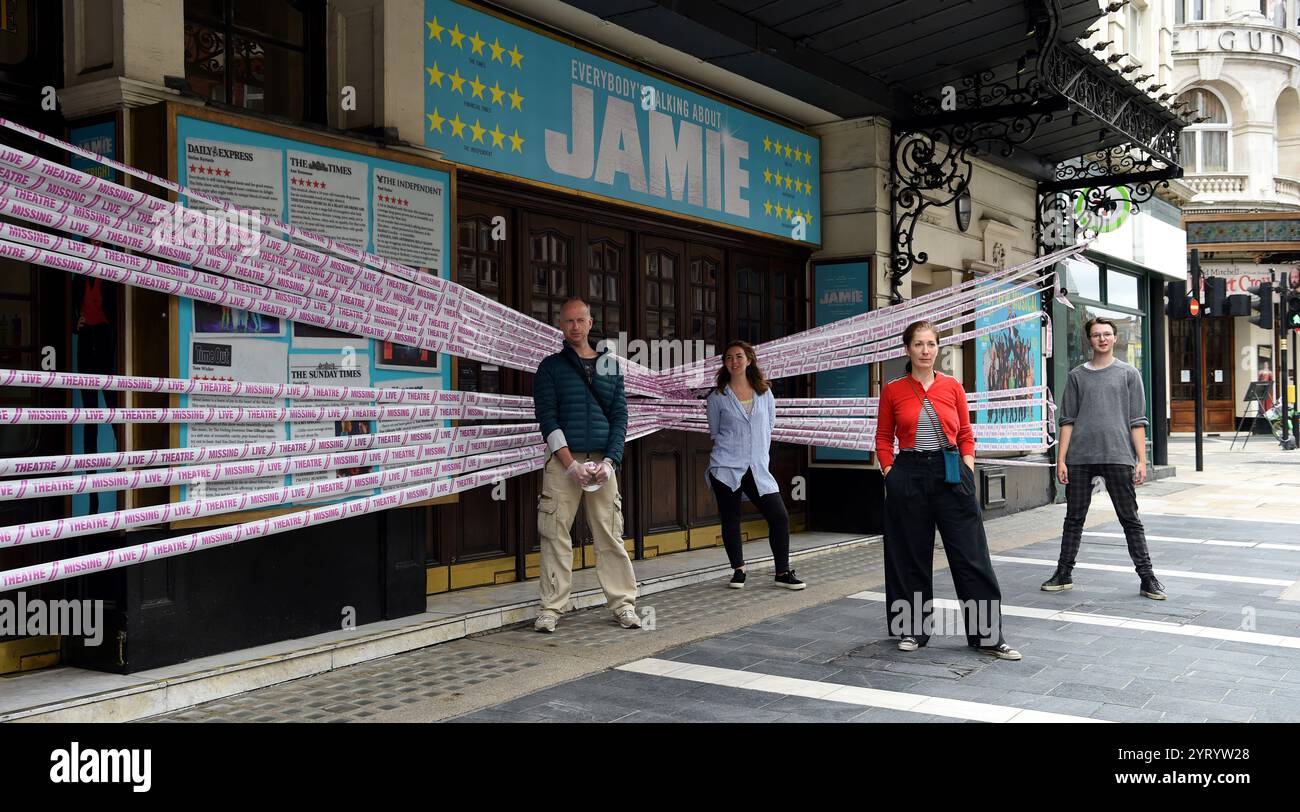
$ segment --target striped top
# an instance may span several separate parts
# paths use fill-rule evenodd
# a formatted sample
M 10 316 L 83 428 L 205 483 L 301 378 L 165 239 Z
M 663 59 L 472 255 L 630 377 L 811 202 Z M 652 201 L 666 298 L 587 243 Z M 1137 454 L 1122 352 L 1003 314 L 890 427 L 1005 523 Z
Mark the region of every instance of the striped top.
M 940 433 L 938 428 L 940 424 L 928 397 L 924 399 L 923 410 L 918 419 L 915 437 L 914 449 L 918 451 L 931 451 L 944 449 L 947 445 L 946 438 Z

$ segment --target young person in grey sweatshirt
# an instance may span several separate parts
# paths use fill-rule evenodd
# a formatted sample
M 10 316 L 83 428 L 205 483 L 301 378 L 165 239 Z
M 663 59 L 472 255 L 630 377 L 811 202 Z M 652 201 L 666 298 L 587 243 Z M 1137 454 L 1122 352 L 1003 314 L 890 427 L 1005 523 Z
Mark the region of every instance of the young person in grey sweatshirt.
M 1085 332 L 1093 351 L 1092 360 L 1071 370 L 1060 410 L 1060 432 L 1057 471 L 1058 480 L 1066 486 L 1067 512 L 1063 527 L 1061 552 L 1055 574 L 1040 587 L 1044 591 L 1061 591 L 1073 588 L 1072 572 L 1079 549 L 1084 521 L 1091 501 L 1093 478 L 1101 477 L 1124 530 L 1129 552 L 1140 580 L 1140 594 L 1155 600 L 1164 600 L 1168 596 L 1154 574 L 1137 505 L 1135 487 L 1145 481 L 1147 473 L 1145 396 L 1141 374 L 1136 368 L 1114 357 L 1117 328 L 1112 320 L 1099 317 L 1085 323 Z

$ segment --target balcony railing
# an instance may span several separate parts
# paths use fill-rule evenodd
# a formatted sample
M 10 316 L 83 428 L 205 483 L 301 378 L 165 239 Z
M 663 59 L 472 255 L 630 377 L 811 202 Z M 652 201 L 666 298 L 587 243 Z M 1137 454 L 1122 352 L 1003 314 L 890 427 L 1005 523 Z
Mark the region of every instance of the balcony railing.
M 1275 193 L 1280 197 L 1289 198 L 1300 203 L 1300 180 L 1292 178 L 1279 176 L 1274 178 L 1274 185 Z
M 1216 173 L 1212 174 L 1189 174 L 1182 180 L 1199 194 L 1242 194 L 1246 193 L 1248 175 L 1242 174 Z

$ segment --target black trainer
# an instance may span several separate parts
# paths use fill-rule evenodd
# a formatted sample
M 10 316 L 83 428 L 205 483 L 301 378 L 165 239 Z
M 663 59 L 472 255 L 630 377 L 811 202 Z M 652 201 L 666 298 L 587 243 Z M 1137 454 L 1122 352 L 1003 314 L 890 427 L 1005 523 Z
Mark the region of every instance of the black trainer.
M 775 577 L 775 585 L 781 587 L 792 590 L 801 590 L 805 588 L 806 584 L 795 576 L 795 571 L 792 569 L 784 573 Z
M 1052 577 L 1041 585 L 1040 590 L 1045 591 L 1052 592 L 1072 589 L 1073 585 L 1071 573 L 1071 570 L 1058 565 L 1057 569 Z
M 1166 600 L 1167 596 L 1162 585 L 1153 574 L 1141 577 L 1140 593 L 1146 597 L 1155 600 Z
M 740 569 L 736 569 L 733 574 L 733 576 L 728 585 L 729 588 L 738 589 L 744 588 L 746 579 L 746 574 L 744 570 Z

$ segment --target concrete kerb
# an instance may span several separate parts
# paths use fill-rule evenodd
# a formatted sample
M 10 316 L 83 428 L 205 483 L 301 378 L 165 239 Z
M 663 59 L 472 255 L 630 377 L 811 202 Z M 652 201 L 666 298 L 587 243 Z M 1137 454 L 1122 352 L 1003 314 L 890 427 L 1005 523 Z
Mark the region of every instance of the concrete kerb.
M 537 600 L 529 599 L 451 616 L 435 618 L 341 640 L 180 674 L 125 687 L 0 712 L 0 722 L 64 722 L 131 721 L 170 712 L 219 699 L 364 662 L 533 621 L 539 612 Z M 638 583 L 640 595 L 649 595 L 714 579 L 731 572 L 730 566 L 724 563 L 646 579 Z M 876 535 L 828 543 L 790 553 L 791 560 L 813 558 L 853 547 L 882 542 L 882 536 Z M 575 592 L 572 599 L 574 611 L 603 606 L 605 597 L 598 587 Z M 747 556 L 750 569 L 772 565 L 771 553 Z

